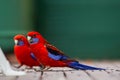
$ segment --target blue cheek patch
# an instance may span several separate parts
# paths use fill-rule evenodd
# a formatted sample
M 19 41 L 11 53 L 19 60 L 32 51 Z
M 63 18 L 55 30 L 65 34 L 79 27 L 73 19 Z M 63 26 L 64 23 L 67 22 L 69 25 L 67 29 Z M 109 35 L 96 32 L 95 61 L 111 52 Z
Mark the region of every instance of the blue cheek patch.
M 23 41 L 19 41 L 18 44 L 20 46 L 24 45 L 24 42 Z
M 37 38 L 32 38 L 33 43 L 38 43 L 39 39 Z

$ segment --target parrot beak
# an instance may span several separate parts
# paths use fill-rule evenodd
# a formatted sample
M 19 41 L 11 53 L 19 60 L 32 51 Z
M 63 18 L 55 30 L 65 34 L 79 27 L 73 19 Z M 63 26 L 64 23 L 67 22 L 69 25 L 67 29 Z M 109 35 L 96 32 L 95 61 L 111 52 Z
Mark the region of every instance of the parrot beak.
M 33 42 L 32 39 L 32 37 L 31 36 L 27 36 L 27 40 L 31 43 Z
M 27 36 L 28 41 L 31 40 L 32 37 L 31 36 Z
M 18 40 L 14 40 L 16 46 L 18 44 Z

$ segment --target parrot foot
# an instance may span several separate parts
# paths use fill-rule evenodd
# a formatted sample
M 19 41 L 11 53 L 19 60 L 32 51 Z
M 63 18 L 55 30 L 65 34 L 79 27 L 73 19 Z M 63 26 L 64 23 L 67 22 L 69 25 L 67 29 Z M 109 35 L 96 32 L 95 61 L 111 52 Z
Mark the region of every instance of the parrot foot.
M 46 71 L 52 67 L 49 66 L 47 66 L 43 69 L 41 69 L 41 72 Z
M 21 64 L 19 65 L 14 65 L 15 68 L 20 68 L 24 65 Z
M 49 70 L 51 67 L 50 66 L 46 66 L 44 70 Z
M 34 68 L 34 71 L 39 72 L 45 69 L 45 66 L 44 65 L 40 65 L 39 68 L 40 69 Z
M 46 68 L 45 67 L 44 65 L 40 65 L 40 69 L 42 70 Z
M 35 68 L 34 67 L 34 71 L 39 72 L 41 72 L 46 71 L 52 67 L 49 66 L 45 66 L 47 67 L 41 68 L 41 66 L 39 70 Z

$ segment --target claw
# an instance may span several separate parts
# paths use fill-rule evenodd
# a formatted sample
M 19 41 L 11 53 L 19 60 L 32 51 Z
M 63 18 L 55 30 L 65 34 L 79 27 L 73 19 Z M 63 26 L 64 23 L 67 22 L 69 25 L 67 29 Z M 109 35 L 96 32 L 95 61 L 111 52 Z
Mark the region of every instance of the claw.
M 16 68 L 20 68 L 24 65 L 21 64 L 16 66 L 15 64 L 14 67 Z
M 44 70 L 46 67 L 45 66 L 41 64 L 40 67 L 41 70 Z

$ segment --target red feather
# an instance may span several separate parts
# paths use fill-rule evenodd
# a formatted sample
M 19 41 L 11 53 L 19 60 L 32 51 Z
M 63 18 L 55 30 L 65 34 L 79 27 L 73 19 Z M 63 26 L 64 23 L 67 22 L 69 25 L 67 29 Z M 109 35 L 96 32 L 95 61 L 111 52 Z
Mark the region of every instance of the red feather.
M 48 54 L 48 50 L 46 49 L 50 49 L 57 53 L 61 55 L 63 55 L 65 54 L 54 46 L 49 43 L 46 39 L 44 39 L 40 33 L 33 31 L 31 32 L 30 32 L 26 35 L 31 37 L 34 38 L 38 38 L 39 40 L 40 41 L 36 44 L 31 44 L 30 46 L 32 50 L 33 53 L 34 51 L 34 53 L 40 61 L 44 66 L 59 67 L 63 67 L 67 66 L 66 62 L 69 62 L 74 60 L 69 60 L 69 59 L 65 61 L 61 60 L 63 61 L 59 60 L 55 60 L 49 57 Z
M 82 64 L 81 64 L 77 61 L 76 60 L 72 60 L 68 57 L 61 51 L 54 46 L 50 44 L 47 40 L 44 39 L 40 33 L 33 31 L 31 33 L 30 31 L 27 35 L 29 36 L 29 38 L 31 41 L 30 47 L 32 51 L 39 60 L 44 66 L 57 67 L 70 67 L 76 69 L 91 70 L 103 70 L 105 69 L 93 67 Z
M 39 66 L 39 63 L 31 58 L 30 55 L 31 51 L 29 47 L 29 44 L 26 38 L 22 35 L 16 35 L 14 38 L 14 40 L 20 40 L 24 42 L 24 45 L 20 46 L 18 45 L 14 45 L 14 52 L 16 57 L 18 61 L 21 65 L 26 65 L 31 67 L 34 66 Z

